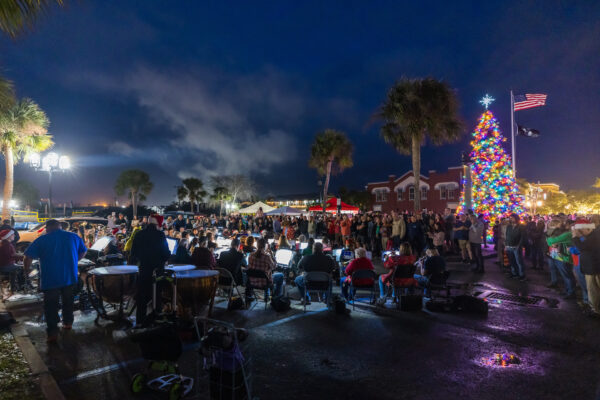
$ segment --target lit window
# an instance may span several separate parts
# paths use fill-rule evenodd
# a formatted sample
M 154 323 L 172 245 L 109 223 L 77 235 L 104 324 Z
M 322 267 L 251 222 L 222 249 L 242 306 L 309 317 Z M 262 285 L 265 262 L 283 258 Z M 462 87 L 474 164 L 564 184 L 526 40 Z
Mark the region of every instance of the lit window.
M 448 199 L 454 199 L 455 194 L 455 190 L 453 189 L 449 189 L 448 192 Z
M 415 187 L 411 186 L 409 188 L 409 199 L 410 201 L 414 201 L 415 193 L 414 188 Z
M 422 200 L 426 200 L 427 199 L 427 195 L 428 191 L 427 188 L 422 188 L 421 191 L 421 198 Z
M 442 185 L 441 187 L 440 185 L 440 199 L 446 199 L 446 197 L 447 191 L 446 186 Z

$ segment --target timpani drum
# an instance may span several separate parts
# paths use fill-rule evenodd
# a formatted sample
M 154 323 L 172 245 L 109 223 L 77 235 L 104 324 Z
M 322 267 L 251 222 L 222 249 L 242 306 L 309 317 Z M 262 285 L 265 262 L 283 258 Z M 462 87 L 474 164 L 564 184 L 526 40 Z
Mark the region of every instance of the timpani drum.
M 183 264 L 170 264 L 165 267 L 165 270 L 173 272 L 181 272 L 186 271 L 193 270 L 197 269 L 195 265 Z
M 108 303 L 116 307 L 118 304 L 118 313 L 117 318 L 122 320 L 124 304 L 129 304 L 130 300 L 135 296 L 137 287 L 138 267 L 133 265 L 116 265 L 118 266 L 101 267 L 92 269 L 87 273 L 86 282 L 89 295 L 93 291 L 96 297 L 92 304 L 98 313 L 98 318 L 115 319 L 109 316 L 104 307 L 104 303 Z
M 207 316 L 211 316 L 214 299 L 218 283 L 219 272 L 214 270 L 199 270 L 195 269 L 186 271 L 174 272 L 178 314 L 180 318 L 189 320 L 197 316 L 208 306 Z

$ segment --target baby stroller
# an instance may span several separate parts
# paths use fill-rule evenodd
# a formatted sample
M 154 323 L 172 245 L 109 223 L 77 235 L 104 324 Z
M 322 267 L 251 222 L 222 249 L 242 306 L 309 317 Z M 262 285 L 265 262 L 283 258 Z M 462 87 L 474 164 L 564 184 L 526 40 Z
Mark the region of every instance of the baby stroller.
M 177 400 L 187 395 L 193 389 L 194 379 L 180 374 L 177 362 L 182 353 L 182 343 L 177 330 L 177 321 L 174 315 L 174 310 L 169 316 L 159 314 L 156 309 L 157 297 L 161 295 L 156 289 L 157 283 L 163 282 L 169 282 L 174 285 L 174 280 L 170 279 L 167 272 L 166 274 L 155 278 L 153 300 L 154 311 L 149 317 L 152 321 L 148 328 L 137 330 L 131 335 L 131 340 L 139 345 L 144 359 L 149 361 L 146 368 L 143 372 L 136 373 L 132 378 L 130 389 L 135 394 L 140 394 L 147 388 L 156 391 L 168 393 L 168 400 Z M 176 295 L 175 287 L 172 292 Z
M 251 385 L 250 359 L 243 355 L 246 351 L 244 342 L 249 333 L 244 329 L 235 328 L 231 323 L 205 318 L 196 318 L 195 323 L 198 336 L 200 340 L 199 359 L 201 366 L 198 371 L 205 371 L 199 375 L 197 387 L 200 393 L 200 398 L 214 400 L 252 400 Z

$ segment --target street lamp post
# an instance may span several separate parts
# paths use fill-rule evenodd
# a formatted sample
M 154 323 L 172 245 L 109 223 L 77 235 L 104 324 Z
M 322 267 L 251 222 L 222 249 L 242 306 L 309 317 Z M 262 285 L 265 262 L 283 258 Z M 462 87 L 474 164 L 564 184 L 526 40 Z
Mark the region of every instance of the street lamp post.
M 471 167 L 472 161 L 469 154 L 466 152 L 461 152 L 461 161 L 463 165 L 463 171 L 464 183 L 463 190 L 464 192 L 465 212 L 472 209 L 472 184 Z
M 36 170 L 48 172 L 48 180 L 49 184 L 48 195 L 48 217 L 52 219 L 53 214 L 52 197 L 52 180 L 53 172 L 64 172 L 70 169 L 71 165 L 69 157 L 64 155 L 60 156 L 56 152 L 51 152 L 46 154 L 43 158 L 37 153 L 30 155 L 30 166 Z
M 546 194 L 541 187 L 535 185 L 531 183 L 526 204 L 530 209 L 533 215 L 537 215 L 537 207 L 542 207 L 543 203 L 542 199 L 546 201 Z

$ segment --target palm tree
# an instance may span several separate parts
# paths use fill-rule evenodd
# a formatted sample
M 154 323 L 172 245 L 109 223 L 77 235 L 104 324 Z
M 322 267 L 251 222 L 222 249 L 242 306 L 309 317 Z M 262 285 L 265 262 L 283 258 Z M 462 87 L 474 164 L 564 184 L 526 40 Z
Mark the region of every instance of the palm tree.
M 189 199 L 192 214 L 194 211 L 194 204 L 203 198 L 207 194 L 203 189 L 203 183 L 200 179 L 194 178 L 187 178 L 182 180 L 183 186 L 178 187 L 178 195 L 185 193 L 184 198 Z M 198 205 L 198 213 L 199 211 L 199 203 Z
M 345 134 L 345 133 L 331 129 L 327 129 L 317 134 L 311 148 L 311 156 L 309 160 L 309 166 L 316 169 L 320 175 L 325 175 L 325 181 L 323 187 L 323 212 L 325 212 L 329 182 L 331 175 L 342 171 L 347 168 L 352 167 L 353 163 L 352 154 L 353 150 L 353 146 Z
M 117 195 L 120 196 L 126 194 L 130 197 L 133 211 L 133 219 L 137 219 L 137 210 L 138 202 L 145 200 L 147 195 L 152 191 L 153 185 L 148 174 L 144 171 L 136 169 L 122 171 L 117 180 L 114 188 Z
M 15 37 L 24 30 L 31 28 L 39 15 L 47 11 L 53 2 L 61 6 L 64 4 L 64 0 L 2 0 L 0 3 L 0 29 L 6 33 L 11 37 Z
M 177 193 L 178 203 L 179 201 L 178 207 L 181 207 L 181 202 L 185 200 L 187 197 L 187 191 L 185 187 L 181 186 L 177 186 L 176 189 L 177 189 Z
M 225 187 L 219 186 L 218 186 L 213 189 L 213 192 L 211 196 L 211 200 L 218 203 L 220 205 L 220 209 L 219 216 L 220 218 L 222 216 L 223 204 L 226 201 L 230 200 L 231 196 Z
M 11 107 L 0 110 L 0 148 L 5 160 L 6 171 L 3 196 L 2 218 L 6 220 L 10 215 L 9 204 L 13 194 L 14 180 L 14 165 L 24 157 L 26 158 L 32 153 L 40 152 L 49 148 L 54 144 L 51 136 L 46 133 L 49 121 L 46 115 L 35 102 L 29 99 L 23 99 Z
M 460 138 L 462 131 L 462 124 L 458 114 L 458 103 L 455 93 L 446 83 L 431 78 L 419 79 L 409 79 L 403 78 L 389 90 L 386 100 L 379 110 L 378 117 L 384 120 L 384 124 L 381 129 L 381 135 L 385 141 L 401 153 L 412 155 L 412 169 L 415 187 L 414 206 L 415 212 L 421 212 L 420 199 L 420 187 L 421 147 L 428 138 L 435 145 L 456 141 Z

